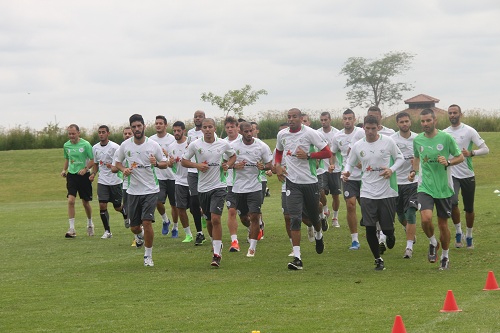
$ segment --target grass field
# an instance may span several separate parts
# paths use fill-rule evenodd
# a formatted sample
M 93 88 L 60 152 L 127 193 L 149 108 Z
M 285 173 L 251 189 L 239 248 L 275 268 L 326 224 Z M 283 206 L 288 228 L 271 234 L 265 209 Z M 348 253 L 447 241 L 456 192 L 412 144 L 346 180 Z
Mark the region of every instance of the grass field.
M 226 227 L 223 231 L 223 240 L 226 246 L 220 270 L 210 267 L 211 252 L 208 244 L 199 247 L 181 242 L 184 235 L 182 231 L 179 239 L 162 236 L 160 224 L 155 225 L 156 236 L 153 254 L 156 267 L 142 267 L 143 251 L 131 247 L 132 235 L 123 225 L 121 215 L 110 210 L 113 239 L 100 240 L 103 229 L 99 218 L 97 202 L 93 202 L 96 237 L 85 237 L 85 217 L 81 203 L 77 207 L 76 225 L 78 238 L 65 240 L 64 235 L 68 227 L 64 179 L 59 176 L 63 163 L 62 149 L 0 152 L 0 219 L 2 227 L 3 253 L 0 260 L 0 332 L 250 332 L 255 329 L 263 332 L 390 332 L 396 315 L 401 315 L 408 332 L 499 332 L 500 291 L 482 291 L 488 271 L 493 270 L 500 283 L 500 198 L 493 191 L 500 188 L 500 178 L 495 171 L 500 163 L 500 133 L 482 133 L 491 151 L 488 156 L 475 158 L 477 180 L 475 250 L 450 248 L 451 269 L 447 271 L 438 271 L 437 264 L 429 264 L 426 259 L 428 243 L 418 224 L 414 256 L 411 260 L 402 260 L 405 244 L 402 227 L 396 226 L 396 247 L 384 254 L 387 270 L 379 273 L 373 270 L 373 259 L 366 243 L 364 230 L 360 229 L 361 250 L 349 251 L 350 238 L 345 219 L 345 205 L 341 204 L 340 220 L 342 227 L 325 232 L 325 252 L 318 256 L 303 232 L 302 255 L 304 271 L 288 271 L 286 266 L 291 248 L 284 229 L 280 203 L 280 188 L 275 176 L 268 179 L 272 197 L 267 197 L 263 208 L 266 225 L 265 239 L 259 242 L 255 258 L 246 258 L 246 231 L 240 227 L 239 236 L 243 251 L 229 254 L 229 236 Z M 463 313 L 440 313 L 448 289 L 452 290 Z

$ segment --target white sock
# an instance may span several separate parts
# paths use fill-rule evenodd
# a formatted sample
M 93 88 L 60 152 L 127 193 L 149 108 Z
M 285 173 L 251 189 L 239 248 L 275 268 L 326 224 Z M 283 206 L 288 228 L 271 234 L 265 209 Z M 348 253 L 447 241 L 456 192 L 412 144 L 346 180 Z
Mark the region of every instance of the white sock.
M 379 238 L 379 242 L 382 243 L 382 242 L 385 243 L 386 241 L 386 235 L 381 231 L 380 230 Z
M 256 249 L 257 241 L 256 239 L 250 239 L 250 247 L 248 247 L 252 250 L 255 250 Z
M 407 240 L 407 243 L 406 248 L 411 249 L 413 249 L 413 240 Z
M 333 211 L 333 219 L 338 219 L 338 211 Z
M 321 239 L 323 235 L 322 234 L 322 230 L 321 230 L 317 232 L 315 230 L 315 238 L 316 240 L 320 240 Z
M 443 248 L 441 258 L 445 258 L 444 257 L 448 258 L 448 254 L 449 250 L 444 250 Z
M 231 238 L 231 242 L 235 241 L 236 240 L 237 242 L 237 234 L 232 235 L 230 236 Z
M 173 223 L 173 229 L 178 229 L 178 223 Z
M 185 228 L 183 228 L 186 235 L 192 236 L 192 233 L 189 226 Z
M 321 211 L 319 215 L 320 219 L 326 218 L 325 217 L 324 211 Z
M 456 231 L 456 233 L 462 234 L 461 225 L 461 223 L 457 223 L 459 224 L 454 224 Z
M 294 257 L 298 257 L 296 258 L 301 259 L 300 246 L 293 246 Z
M 325 215 L 328 211 L 328 206 L 326 205 L 324 206 L 323 207 L 323 212 Z
M 69 221 L 69 225 L 70 229 L 75 229 L 75 218 L 70 218 Z
M 429 238 L 430 242 L 433 246 L 437 246 L 438 243 L 435 237 L 435 235 L 434 235 Z
M 472 238 L 472 234 L 473 228 L 471 228 L 467 227 L 466 230 L 466 237 L 468 238 Z
M 150 248 L 145 247 L 145 254 L 144 256 L 148 257 L 152 257 L 152 247 Z
M 167 215 L 165 214 L 167 213 L 165 213 L 161 215 L 163 222 L 169 222 L 169 219 Z
M 92 218 L 88 219 L 87 218 L 87 222 L 88 226 L 92 226 L 93 225 Z
M 355 241 L 359 243 L 358 234 L 359 233 L 352 233 L 351 236 L 352 241 Z
M 222 241 L 220 240 L 213 240 L 214 255 L 215 254 L 220 256 L 221 255 Z

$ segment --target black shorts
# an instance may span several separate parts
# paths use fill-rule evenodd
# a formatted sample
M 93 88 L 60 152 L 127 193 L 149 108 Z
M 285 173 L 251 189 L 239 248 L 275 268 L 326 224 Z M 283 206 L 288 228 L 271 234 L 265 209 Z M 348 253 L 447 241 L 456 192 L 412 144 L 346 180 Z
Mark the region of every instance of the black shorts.
M 232 186 L 228 186 L 227 188 L 227 192 L 225 200 L 226 200 L 226 205 L 228 209 L 231 208 L 236 208 L 237 202 L 237 196 L 236 194 L 232 192 Z
M 179 185 L 180 184 L 175 184 L 175 195 L 176 207 L 181 209 L 185 209 L 189 208 L 190 199 L 190 195 L 189 186 Z
M 262 184 L 262 195 L 261 204 L 265 203 L 264 202 L 264 199 L 266 195 L 267 187 L 267 181 L 263 181 L 261 182 Z
M 420 191 L 417 195 L 418 204 L 418 208 L 420 211 L 425 210 L 429 210 L 433 211 L 434 205 L 436 208 L 437 216 L 441 218 L 450 218 L 451 216 L 452 205 L 451 204 L 451 197 L 449 198 L 436 199 L 428 194 Z
M 211 214 L 222 215 L 223 210 L 225 201 L 226 192 L 226 188 L 217 188 L 219 189 L 214 189 L 208 192 L 202 192 L 198 193 L 200 204 L 200 206 L 208 220 L 211 220 Z
M 128 194 L 128 217 L 130 220 L 130 226 L 138 226 L 142 224 L 142 221 L 150 221 L 155 222 L 154 215 L 156 209 L 157 201 L 157 193 L 151 193 L 153 194 L 138 195 L 134 195 Z
M 327 172 L 320 174 L 317 175 L 318 183 L 318 188 L 321 192 L 322 189 L 325 193 L 325 195 L 328 191 L 328 183 Z
M 171 180 L 170 179 L 166 180 L 159 180 L 159 185 L 160 191 L 158 194 L 158 202 L 160 202 L 164 204 L 166 202 L 166 198 L 168 197 L 170 206 L 176 206 L 175 195 L 175 180 Z
M 379 199 L 372 199 L 360 197 L 360 203 L 364 226 L 370 226 L 375 227 L 378 221 L 382 230 L 393 230 L 394 228 L 395 211 L 396 205 L 396 199 L 395 197 Z
M 336 172 L 332 173 L 327 172 L 325 173 L 327 180 L 327 190 L 325 190 L 325 194 L 331 194 L 332 196 L 339 195 L 342 193 L 341 186 L 341 174 L 340 172 Z
M 286 203 L 291 220 L 291 230 L 300 230 L 301 224 L 303 217 L 308 218 L 315 226 L 319 221 L 319 196 L 318 185 L 317 183 L 307 184 L 298 184 L 291 182 L 287 177 L 286 184 Z
M 398 191 L 399 195 L 396 202 L 396 211 L 398 215 L 404 214 L 408 209 L 408 208 L 412 207 L 416 209 L 418 208 L 417 193 L 418 183 L 414 182 L 416 183 L 398 185 Z
M 188 177 L 187 177 L 190 193 L 191 196 L 195 196 L 198 195 L 198 173 L 188 172 Z
M 106 185 L 98 183 L 97 192 L 99 202 L 107 203 L 110 202 L 112 203 L 114 207 L 120 207 L 122 203 L 122 199 L 123 193 L 122 188 L 122 184 L 112 185 Z
M 284 215 L 288 215 L 289 213 L 286 202 L 286 192 L 281 192 L 281 199 L 282 211 Z
M 237 201 L 237 205 L 238 215 L 243 216 L 241 215 L 246 215 L 249 213 L 256 213 L 261 214 L 261 191 L 255 191 L 257 192 L 243 193 L 235 193 Z
M 78 174 L 74 174 L 68 173 L 66 177 L 67 187 L 67 197 L 70 195 L 76 197 L 77 193 L 82 200 L 87 201 L 92 201 L 92 183 L 89 179 L 90 175 L 90 172 L 88 172 L 82 176 Z
M 343 189 L 344 199 L 348 199 L 352 197 L 360 198 L 360 194 L 361 182 L 360 180 L 348 180 L 345 182 L 343 182 Z
M 452 206 L 457 206 L 459 201 L 458 196 L 460 190 L 463 199 L 464 211 L 471 213 L 474 212 L 474 204 L 475 190 L 476 184 L 474 175 L 473 177 L 461 179 L 453 177 L 454 194 L 452 197 Z

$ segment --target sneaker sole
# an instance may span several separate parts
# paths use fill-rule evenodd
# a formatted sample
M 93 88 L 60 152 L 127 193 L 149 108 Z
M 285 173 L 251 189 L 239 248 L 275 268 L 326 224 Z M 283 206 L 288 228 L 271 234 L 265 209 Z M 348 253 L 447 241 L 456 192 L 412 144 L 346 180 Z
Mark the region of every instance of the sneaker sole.
M 435 248 L 435 256 L 434 258 L 430 258 L 430 256 L 428 253 L 428 261 L 431 263 L 435 263 L 437 262 L 438 250 L 440 249 L 440 245 L 438 242 L 437 245 Z
M 213 262 L 212 261 L 211 266 L 218 268 L 220 267 L 220 264 L 216 263 L 217 262 Z
M 288 269 L 291 270 L 302 270 L 303 268 L 304 267 L 293 265 L 295 264 L 289 263 L 288 264 Z
M 76 235 L 67 234 L 66 233 L 65 238 L 76 238 Z
M 229 249 L 229 252 L 240 252 L 240 249 L 232 247 Z

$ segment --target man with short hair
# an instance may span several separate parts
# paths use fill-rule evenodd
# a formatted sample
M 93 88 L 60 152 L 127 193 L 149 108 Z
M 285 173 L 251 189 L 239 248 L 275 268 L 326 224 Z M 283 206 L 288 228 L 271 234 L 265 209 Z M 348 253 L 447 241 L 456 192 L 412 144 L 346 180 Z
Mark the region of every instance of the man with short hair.
M 489 149 L 483 140 L 475 129 L 461 122 L 461 119 L 463 115 L 460 106 L 453 104 L 448 107 L 448 115 L 451 125 L 443 131 L 452 135 L 465 158 L 463 162 L 450 167 L 453 181 L 454 190 L 454 194 L 452 198 L 452 219 L 456 230 L 455 241 L 455 247 L 460 248 L 463 246 L 463 233 L 461 227 L 461 216 L 458 204 L 459 201 L 458 196 L 461 191 L 465 214 L 466 224 L 466 245 L 469 250 L 474 248 L 472 232 L 473 230 L 475 216 L 474 212 L 475 182 L 475 176 L 471 157 L 485 155 L 489 153 Z M 474 144 L 478 149 L 473 150 Z
M 115 165 L 117 169 L 123 173 L 129 183 L 127 191 L 128 195 L 128 215 L 130 219 L 130 229 L 135 235 L 137 248 L 145 244 L 144 266 L 154 266 L 152 255 L 152 251 L 154 235 L 152 224 L 155 220 L 154 215 L 156 209 L 159 187 L 154 167 L 162 169 L 167 168 L 167 159 L 158 143 L 146 137 L 145 134 L 146 127 L 142 116 L 138 114 L 134 114 L 129 119 L 130 126 L 134 134 L 133 138 L 129 139 L 122 143 L 115 156 Z
M 276 173 L 280 181 L 286 181 L 287 207 L 289 211 L 291 220 L 291 229 L 294 257 L 293 261 L 288 264 L 288 269 L 300 271 L 303 267 L 300 250 L 301 224 L 303 218 L 309 219 L 315 230 L 316 252 L 320 255 L 324 250 L 324 243 L 318 208 L 319 196 L 316 171 L 316 159 L 330 158 L 331 152 L 325 139 L 316 131 L 302 124 L 302 113 L 298 108 L 293 108 L 288 111 L 287 116 L 289 127 L 282 130 L 277 134 L 276 153 Z M 280 165 L 284 157 L 286 170 Z
M 219 138 L 215 135 L 216 127 L 215 121 L 210 118 L 204 118 L 202 122 L 203 137 L 190 143 L 182 159 L 182 166 L 190 168 L 195 168 L 200 172 L 198 175 L 198 189 L 200 205 L 204 213 L 207 217 L 207 228 L 212 240 L 213 250 L 212 266 L 216 267 L 220 266 L 222 250 L 222 236 L 221 217 L 224 205 L 227 185 L 226 183 L 225 174 L 228 168 L 232 167 L 236 158 L 234 151 L 228 142 Z M 228 158 L 227 162 L 223 160 L 224 154 Z M 196 162 L 190 161 L 193 157 Z
M 375 261 L 375 270 L 385 270 L 384 261 L 381 257 L 377 235 L 376 224 L 379 223 L 381 228 L 387 236 L 387 245 L 390 249 L 395 245 L 394 224 L 396 201 L 398 191 L 395 172 L 404 162 L 402 153 L 392 139 L 384 135 L 378 133 L 380 122 L 375 116 L 365 116 L 364 121 L 365 138 L 359 140 L 352 145 L 343 175 L 343 180 L 348 180 L 352 170 L 361 162 L 362 178 L 362 186 L 360 192 L 360 201 L 364 225 L 366 229 L 366 238 Z
M 418 208 L 417 195 L 417 191 L 418 183 L 416 179 L 411 183 L 408 179 L 408 173 L 412 170 L 413 152 L 413 141 L 418 134 L 411 131 L 411 122 L 410 115 L 405 112 L 401 112 L 396 115 L 396 121 L 399 131 L 391 136 L 403 154 L 404 162 L 402 166 L 396 171 L 399 195 L 396 202 L 396 211 L 399 221 L 404 227 L 406 235 L 406 246 L 403 258 L 408 259 L 412 258 L 413 250 L 413 245 L 415 240 L 416 228 L 416 212 Z
M 112 167 L 114 156 L 119 147 L 119 145 L 109 139 L 109 127 L 105 125 L 101 125 L 98 129 L 99 142 L 93 146 L 94 163 L 93 170 L 94 175 L 99 172 L 97 192 L 99 202 L 100 216 L 105 230 L 102 239 L 112 238 L 109 221 L 109 213 L 107 209 L 108 202 L 112 203 L 114 209 L 122 214 L 124 221 L 128 220 L 122 204 L 122 186 L 123 180 L 117 174 L 112 172 Z
M 77 124 L 72 124 L 67 127 L 67 132 L 69 140 L 63 145 L 65 162 L 61 174 L 66 179 L 69 225 L 69 229 L 65 236 L 67 238 L 76 238 L 75 223 L 75 204 L 77 192 L 81 199 L 87 218 L 87 232 L 88 236 L 94 236 L 94 225 L 92 221 L 92 209 L 90 203 L 92 200 L 92 182 L 94 178 L 94 174 L 88 172 L 94 165 L 93 158 L 92 147 L 89 142 L 80 137 L 80 130 Z
M 409 180 L 413 181 L 420 170 L 419 184 L 417 197 L 421 218 L 422 228 L 430 241 L 428 255 L 428 261 L 434 264 L 437 260 L 437 252 L 440 246 L 435 237 L 432 219 L 434 206 L 436 207 L 442 252 L 439 269 L 444 270 L 449 269 L 449 253 L 450 233 L 447 222 L 452 210 L 451 200 L 454 193 L 450 167 L 463 161 L 464 157 L 452 136 L 447 133 L 436 128 L 437 120 L 433 110 L 426 108 L 420 114 L 420 121 L 424 132 L 419 134 L 414 140 L 414 152 L 413 169 L 409 174 Z M 449 159 L 449 155 L 454 157 Z
M 168 196 L 168 198 L 171 209 L 172 220 L 173 220 L 172 238 L 178 238 L 178 214 L 175 201 L 175 177 L 170 168 L 162 169 L 155 168 L 155 170 L 159 183 L 160 191 L 158 196 L 157 209 L 162 218 L 162 234 L 166 235 L 171 231 L 169 230 L 171 222 L 166 213 L 165 203 Z M 155 121 L 155 127 L 156 133 L 149 138 L 158 143 L 168 160 L 169 158 L 169 152 L 166 148 L 175 141 L 174 136 L 167 132 L 168 123 L 165 116 L 161 115 L 157 115 Z

